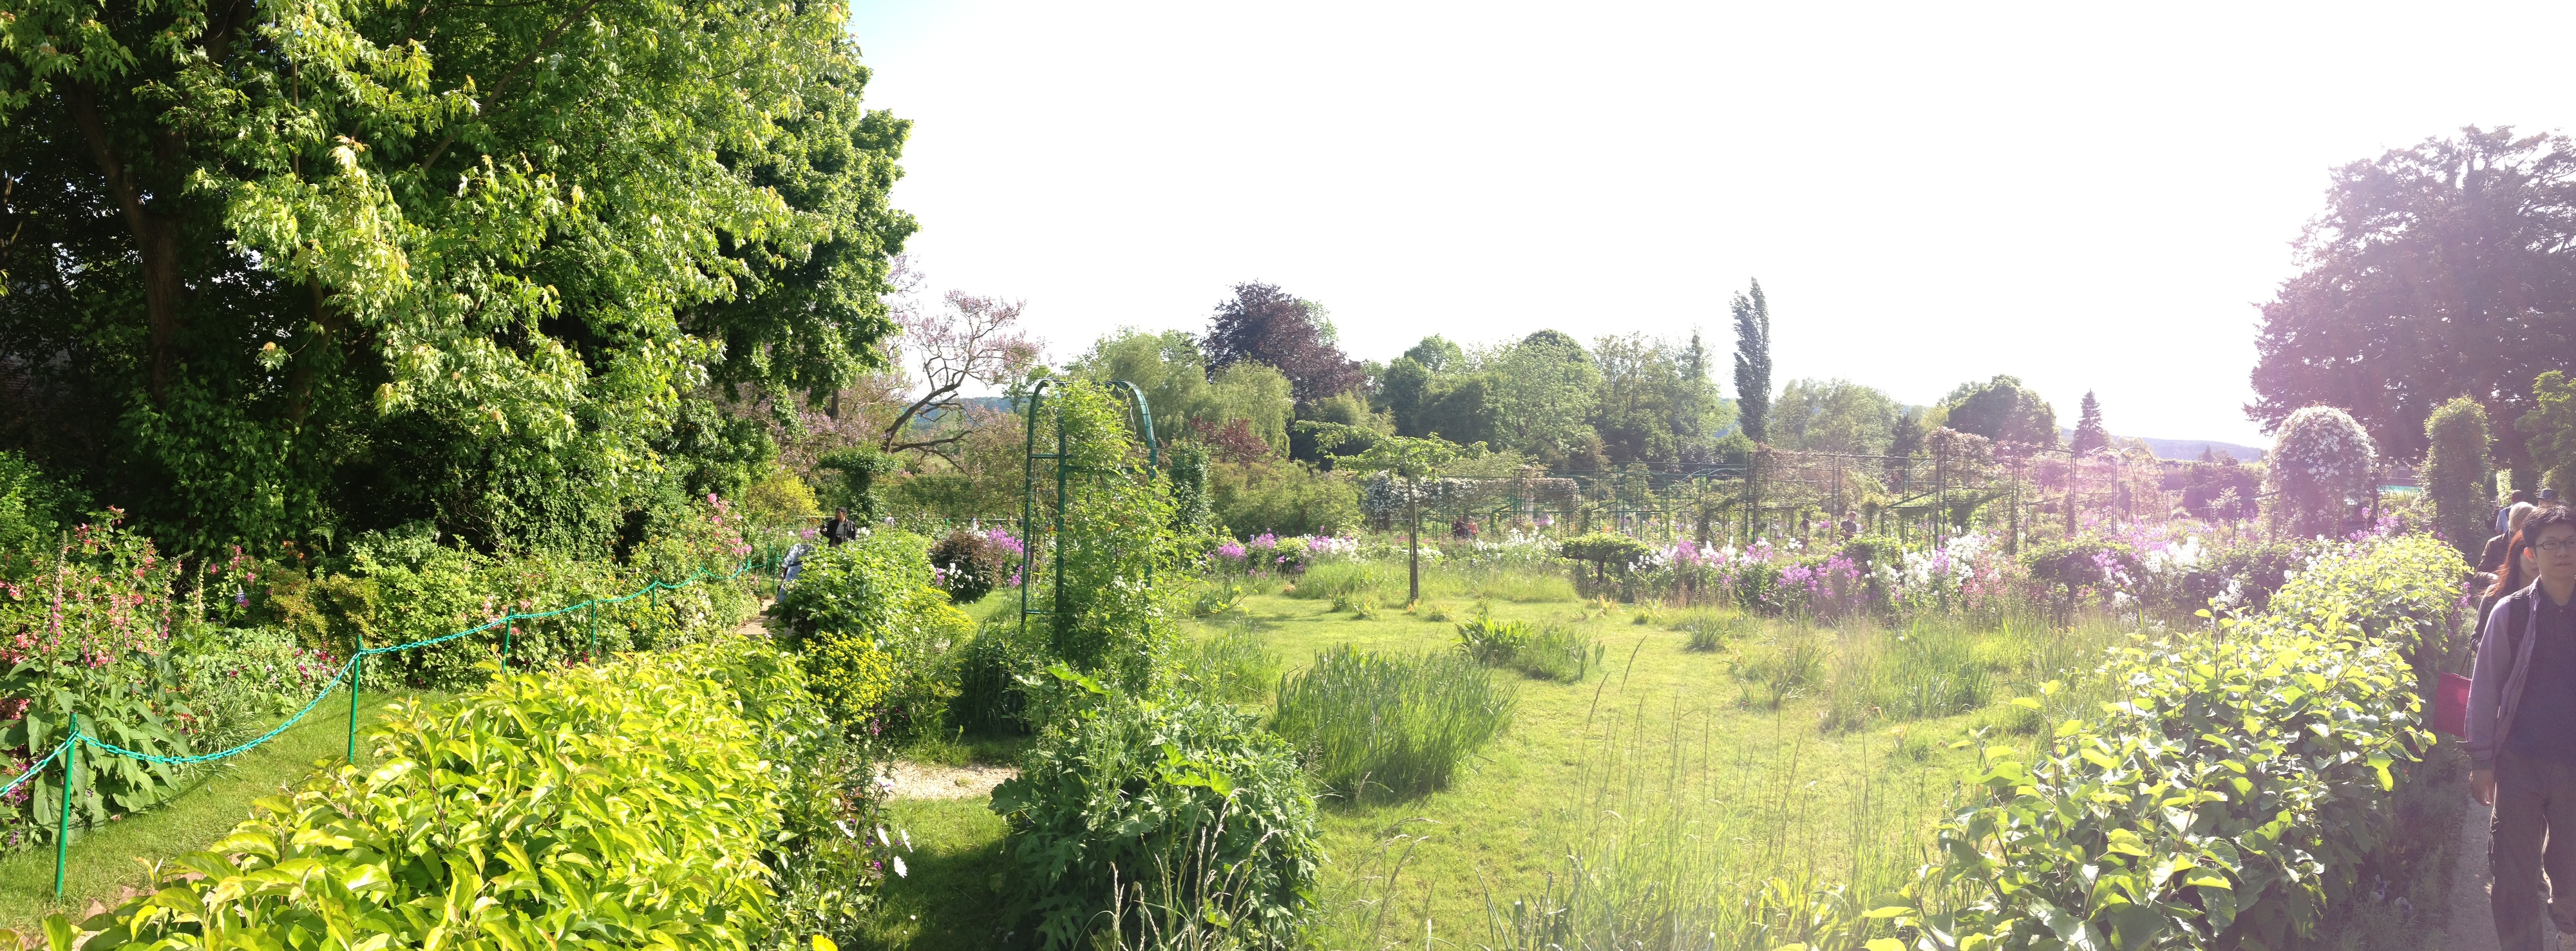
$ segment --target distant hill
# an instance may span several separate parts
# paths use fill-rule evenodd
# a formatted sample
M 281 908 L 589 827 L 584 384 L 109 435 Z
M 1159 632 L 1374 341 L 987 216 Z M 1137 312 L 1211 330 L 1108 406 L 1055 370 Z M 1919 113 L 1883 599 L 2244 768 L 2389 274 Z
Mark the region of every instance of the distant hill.
M 2197 461 L 2205 448 L 2226 452 L 2240 462 L 2258 462 L 2267 454 L 2265 449 L 2220 441 L 2197 439 L 2178 439 L 2124 436 L 2114 434 L 2113 439 L 2118 442 L 2133 439 L 2144 443 L 2160 459 Z M 2061 439 L 2071 440 L 2073 433 L 2071 428 L 2061 427 Z

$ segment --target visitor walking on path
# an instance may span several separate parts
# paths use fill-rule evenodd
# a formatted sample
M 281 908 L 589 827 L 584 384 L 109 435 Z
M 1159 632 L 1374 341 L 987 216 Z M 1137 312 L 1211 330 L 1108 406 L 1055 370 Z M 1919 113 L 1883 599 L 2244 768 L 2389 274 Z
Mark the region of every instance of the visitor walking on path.
M 2543 911 L 2557 925 L 2559 951 L 2576 951 L 2576 862 L 2576 511 L 2552 504 L 2527 518 L 2522 529 L 2538 580 L 2504 597 L 2491 612 L 2478 646 L 2466 724 L 2472 767 L 2469 788 L 2479 803 L 2492 806 L 2490 857 L 2492 884 L 2490 899 L 2501 951 L 2541 951 Z M 2542 871 L 2547 869 L 2551 900 L 2542 900 Z
M 2512 512 L 2517 508 L 2530 506 L 2531 496 L 2528 491 L 2516 489 L 2512 492 L 2505 502 L 2497 511 L 2494 517 L 2495 531 L 2499 534 L 2506 533 Z

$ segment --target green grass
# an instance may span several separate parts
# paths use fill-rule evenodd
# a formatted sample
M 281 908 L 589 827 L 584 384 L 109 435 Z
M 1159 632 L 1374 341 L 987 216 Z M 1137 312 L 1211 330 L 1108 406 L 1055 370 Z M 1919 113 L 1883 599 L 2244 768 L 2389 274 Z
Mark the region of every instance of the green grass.
M 1447 787 L 1413 799 L 1327 800 L 1321 822 L 1328 854 L 1316 947 L 1530 946 L 1506 926 L 1513 902 L 1565 911 L 1564 920 L 1609 920 L 1607 900 L 1633 901 L 1650 882 L 1673 910 L 1756 935 L 1779 936 L 1792 898 L 1802 907 L 1811 888 L 1841 884 L 1844 904 L 1863 905 L 1910 878 L 1974 753 L 1949 746 L 1982 729 L 1990 742 L 2032 743 L 2039 722 L 2072 716 L 2103 696 L 2095 684 L 2054 693 L 2041 714 L 2003 703 L 2084 668 L 2118 637 L 2106 626 L 2082 624 L 2071 634 L 2013 622 L 1998 629 L 1932 624 L 1901 627 L 1798 625 L 1703 609 L 1665 611 L 1567 600 L 1520 602 L 1425 571 L 1426 601 L 1411 612 L 1389 607 L 1372 620 L 1330 610 L 1329 599 L 1249 594 L 1238 613 L 1201 623 L 1202 636 L 1258 634 L 1296 675 L 1317 653 L 1343 644 L 1384 654 L 1452 651 L 1479 589 L 1494 619 L 1599 642 L 1604 658 L 1583 681 L 1522 680 L 1512 728 L 1462 763 Z M 889 886 L 882 937 L 889 947 L 972 948 L 996 941 L 992 877 L 1003 828 L 979 800 L 899 804 L 897 813 L 939 869 Z M 1629 893 L 1568 895 L 1569 852 L 1596 868 L 1620 867 Z
M 1460 652 L 1445 650 L 1388 654 L 1358 651 L 1343 644 L 1317 653 L 1310 666 L 1281 682 L 1272 727 L 1300 749 L 1319 785 L 1330 794 L 1346 799 L 1409 795 L 1447 785 L 1461 763 L 1511 727 L 1518 686 Z
M 196 773 L 171 803 L 89 830 L 73 829 L 62 899 L 53 896 L 55 850 L 45 847 L 0 858 L 0 926 L 26 930 L 48 913 L 69 912 L 77 918 L 98 905 L 113 906 L 144 878 L 145 862 L 168 859 L 206 847 L 248 816 L 249 802 L 299 783 L 319 764 L 337 766 L 346 751 L 349 708 L 344 694 L 320 704 L 306 720 L 261 747 Z M 426 694 L 369 690 L 364 699 L 361 728 L 392 701 Z M 373 758 L 361 736 L 359 755 L 362 762 Z

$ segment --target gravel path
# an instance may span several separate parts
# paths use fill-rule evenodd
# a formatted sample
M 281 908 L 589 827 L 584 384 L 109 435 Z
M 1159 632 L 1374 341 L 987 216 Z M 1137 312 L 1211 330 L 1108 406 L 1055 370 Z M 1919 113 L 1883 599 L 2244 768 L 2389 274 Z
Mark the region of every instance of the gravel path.
M 1000 766 L 979 766 L 955 767 L 897 761 L 889 765 L 883 775 L 892 783 L 891 796 L 897 799 L 955 799 L 987 796 L 1000 783 L 1017 775 L 1017 768 Z

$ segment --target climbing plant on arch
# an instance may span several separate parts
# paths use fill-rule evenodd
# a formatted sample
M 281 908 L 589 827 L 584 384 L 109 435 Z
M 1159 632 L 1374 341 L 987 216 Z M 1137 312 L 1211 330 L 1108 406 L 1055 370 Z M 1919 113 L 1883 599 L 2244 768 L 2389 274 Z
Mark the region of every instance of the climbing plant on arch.
M 1025 542 L 1021 565 L 1022 625 L 1040 617 L 1051 655 L 1122 690 L 1141 690 L 1155 681 L 1161 660 L 1179 637 L 1175 590 L 1169 582 L 1186 557 L 1173 529 L 1175 505 L 1167 483 L 1155 477 L 1161 454 L 1146 399 L 1134 385 L 1120 380 L 1106 386 L 1079 381 L 1044 381 L 1029 396 L 1027 462 L 1022 528 Z M 1042 452 L 1041 434 L 1053 430 L 1053 452 Z

